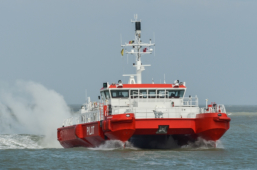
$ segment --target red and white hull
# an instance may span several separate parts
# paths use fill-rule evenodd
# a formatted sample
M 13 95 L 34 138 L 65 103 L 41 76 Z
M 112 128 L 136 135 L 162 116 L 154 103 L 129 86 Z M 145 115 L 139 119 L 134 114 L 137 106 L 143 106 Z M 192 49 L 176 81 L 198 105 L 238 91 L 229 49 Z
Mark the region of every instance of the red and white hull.
M 135 119 L 134 114 L 130 113 L 131 114 L 121 114 L 109 116 L 104 120 L 100 121 L 58 128 L 58 140 L 64 148 L 79 147 L 96 147 L 102 144 L 107 140 L 119 140 L 124 142 L 129 141 L 136 147 L 143 148 L 164 148 L 160 145 L 169 142 L 170 136 L 175 140 L 177 145 L 182 145 L 186 144 L 190 141 L 193 141 L 200 137 L 206 140 L 210 140 L 215 141 L 220 139 L 229 128 L 230 117 L 223 113 L 214 113 L 198 114 L 196 118 L 164 118 L 142 119 Z M 162 132 L 160 132 L 160 126 L 167 128 Z

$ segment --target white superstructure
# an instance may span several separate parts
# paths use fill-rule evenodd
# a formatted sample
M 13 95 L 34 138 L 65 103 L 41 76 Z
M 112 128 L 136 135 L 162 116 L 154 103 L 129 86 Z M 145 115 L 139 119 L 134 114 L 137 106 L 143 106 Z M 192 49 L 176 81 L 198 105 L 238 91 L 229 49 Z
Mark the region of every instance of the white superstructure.
M 137 20 L 137 15 L 135 15 L 133 23 L 135 23 L 135 39 L 124 45 L 121 45 L 122 49 L 122 53 L 131 54 L 136 57 L 136 63 L 132 66 L 136 68 L 136 74 L 126 74 L 122 76 L 129 76 L 128 84 L 123 84 L 120 79 L 117 84 L 115 83 L 110 84 L 107 82 L 103 83 L 103 87 L 100 91 L 101 95 L 100 102 L 92 102 L 88 98 L 88 102 L 81 107 L 81 117 L 67 119 L 64 125 L 79 123 L 84 123 L 103 120 L 104 116 L 128 113 L 134 113 L 136 119 L 159 118 L 196 118 L 196 115 L 200 113 L 212 113 L 219 112 L 226 113 L 224 105 L 211 104 L 211 107 L 206 105 L 206 108 L 199 108 L 198 103 L 198 96 L 192 97 L 193 96 L 185 97 L 186 87 L 184 82 L 180 82 L 177 80 L 172 84 L 142 84 L 142 71 L 144 71 L 146 66 L 151 66 L 149 65 L 142 65 L 141 57 L 146 54 L 152 54 L 153 50 L 151 47 L 156 45 L 150 41 L 148 44 L 141 42 L 141 21 Z M 109 108 L 104 109 L 104 105 Z M 135 81 L 134 75 L 137 77 Z

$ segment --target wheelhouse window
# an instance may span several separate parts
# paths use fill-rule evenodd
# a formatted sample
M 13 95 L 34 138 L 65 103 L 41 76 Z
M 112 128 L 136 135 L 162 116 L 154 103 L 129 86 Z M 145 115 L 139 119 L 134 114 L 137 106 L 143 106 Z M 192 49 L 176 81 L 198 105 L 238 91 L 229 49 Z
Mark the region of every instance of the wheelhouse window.
M 156 96 L 156 90 L 148 90 L 148 98 L 155 98 Z
M 109 91 L 104 91 L 106 99 L 109 99 L 110 97 Z
M 157 98 L 165 98 L 165 90 L 157 90 L 157 95 L 158 93 Z
M 131 98 L 138 98 L 138 90 L 131 90 L 130 93 Z
M 129 91 L 127 90 L 111 90 L 111 94 L 112 98 L 128 98 L 129 96 Z
M 105 96 L 104 91 L 101 91 L 101 94 L 100 92 L 102 100 L 105 100 Z
M 101 94 L 102 100 L 110 99 L 110 95 L 108 90 L 104 90 L 106 91 L 101 91 Z
M 183 97 L 185 90 L 167 90 L 167 98 L 179 98 Z
M 147 98 L 147 90 L 140 90 L 140 95 L 139 93 L 140 98 Z

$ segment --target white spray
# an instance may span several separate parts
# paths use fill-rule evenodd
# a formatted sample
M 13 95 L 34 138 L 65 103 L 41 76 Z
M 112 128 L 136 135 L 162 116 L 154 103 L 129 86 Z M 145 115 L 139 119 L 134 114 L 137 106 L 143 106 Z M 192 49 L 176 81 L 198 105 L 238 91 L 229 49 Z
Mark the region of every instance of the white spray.
M 70 110 L 62 96 L 53 90 L 49 90 L 39 83 L 31 82 L 17 81 L 14 85 L 10 85 L 6 83 L 0 82 L 0 134 L 32 134 L 41 135 L 45 136 L 40 146 L 47 147 L 61 147 L 57 139 L 57 128 L 62 125 L 63 120 L 71 116 Z
M 224 147 L 221 141 L 219 140 L 215 142 L 216 141 L 207 141 L 200 137 L 199 136 L 195 142 L 189 142 L 188 145 L 181 146 L 183 147 L 181 148 L 192 149 L 208 149 L 217 148 L 221 149 L 224 148 Z

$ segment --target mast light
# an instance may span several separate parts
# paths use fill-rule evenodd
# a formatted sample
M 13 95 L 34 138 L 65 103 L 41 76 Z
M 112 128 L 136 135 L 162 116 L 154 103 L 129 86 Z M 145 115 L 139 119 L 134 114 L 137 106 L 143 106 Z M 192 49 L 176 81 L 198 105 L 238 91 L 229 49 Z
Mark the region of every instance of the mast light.
M 135 22 L 135 31 L 140 31 L 141 29 L 141 22 L 137 22 L 139 21 Z
M 107 88 L 108 87 L 108 83 L 106 82 L 103 83 L 103 88 Z

